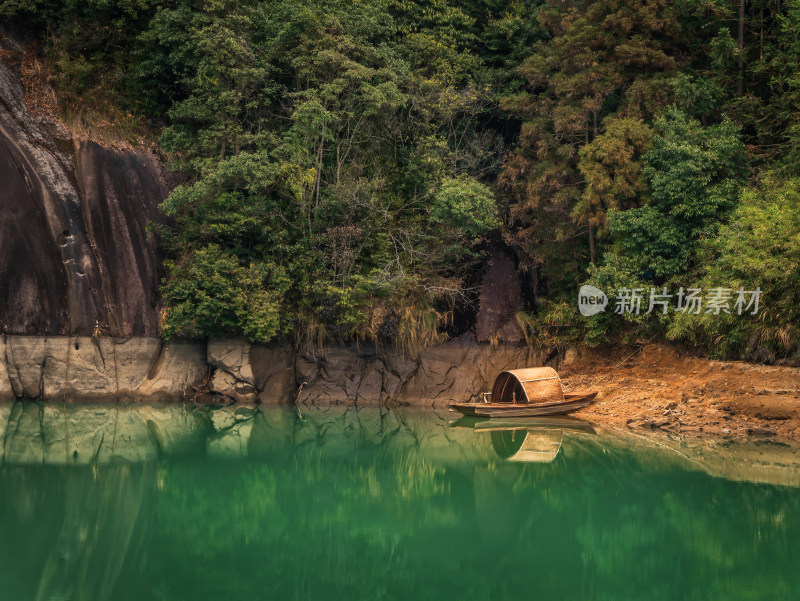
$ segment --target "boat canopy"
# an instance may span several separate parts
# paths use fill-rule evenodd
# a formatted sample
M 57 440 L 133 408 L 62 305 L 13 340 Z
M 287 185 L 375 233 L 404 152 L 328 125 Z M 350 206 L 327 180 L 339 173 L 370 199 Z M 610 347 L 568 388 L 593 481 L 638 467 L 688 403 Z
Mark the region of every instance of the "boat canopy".
M 499 457 L 515 462 L 540 463 L 548 463 L 553 461 L 558 454 L 562 443 L 563 430 L 556 428 L 536 428 L 532 429 L 504 429 L 492 431 L 491 436 L 492 446 Z
M 497 376 L 493 385 L 491 398 L 493 403 L 532 404 L 560 402 L 564 401 L 563 387 L 556 371 L 550 367 L 538 367 L 505 371 Z
M 531 463 L 548 463 L 553 461 L 557 456 L 562 443 L 563 430 L 528 430 L 525 438 L 518 451 L 508 458 L 509 461 Z

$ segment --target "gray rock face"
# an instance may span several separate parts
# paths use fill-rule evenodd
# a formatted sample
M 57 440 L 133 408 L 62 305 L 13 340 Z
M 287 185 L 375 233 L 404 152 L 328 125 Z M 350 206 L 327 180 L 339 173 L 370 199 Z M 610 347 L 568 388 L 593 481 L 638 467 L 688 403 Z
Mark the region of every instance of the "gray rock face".
M 162 273 L 159 242 L 145 231 L 147 222 L 164 222 L 157 208 L 172 187 L 157 158 L 147 153 L 119 150 L 76 139 L 60 125 L 35 117 L 27 111 L 23 88 L 9 66 L 0 61 L 0 179 L 3 183 L 0 200 L 0 331 L 5 334 L 50 335 L 90 335 L 97 329 L 109 336 L 157 336 L 161 303 L 157 287 Z
M 368 344 L 330 347 L 297 354 L 287 346 L 251 345 L 243 340 L 212 340 L 207 344 L 174 342 L 166 345 L 156 338 L 133 338 L 49 336 L 6 336 L 0 340 L 0 400 L 41 399 L 48 401 L 178 401 L 193 398 L 203 382 L 208 379 L 211 395 L 225 402 L 299 403 L 306 405 L 356 404 L 393 404 L 436 405 L 479 398 L 482 392 L 488 391 L 496 374 L 505 369 L 542 365 L 541 352 L 522 346 L 503 345 L 495 347 L 476 343 L 473 336 L 465 336 L 425 350 L 413 358 L 391 349 L 380 349 Z
M 12 400 L 16 398 L 16 395 L 12 387 L 6 363 L 6 344 L 4 337 L 0 339 L 0 403 Z
M 11 386 L 16 397 L 23 398 L 38 398 L 42 391 L 42 372 L 44 363 L 46 339 L 42 337 L 7 337 L 5 347 L 6 370 L 8 374 Z
M 378 351 L 369 347 L 346 347 L 325 349 L 314 356 L 299 356 L 296 365 L 298 381 L 302 386 L 296 401 L 306 405 L 334 404 L 350 402 L 362 403 L 393 403 L 434 406 L 454 401 L 465 401 L 478 399 L 482 393 L 489 390 L 496 374 L 505 369 L 541 365 L 542 358 L 539 352 L 527 347 L 478 345 L 470 334 L 423 351 L 416 357 L 408 357 L 397 351 Z
M 211 341 L 208 346 L 208 363 L 217 369 L 211 382 L 212 393 L 234 400 L 249 401 L 256 395 L 261 402 L 297 402 L 304 405 L 357 404 L 391 404 L 440 405 L 453 401 L 463 401 L 479 398 L 482 392 L 488 391 L 497 373 L 505 369 L 542 365 L 542 354 L 528 347 L 507 345 L 495 347 L 477 344 L 471 334 L 425 350 L 417 356 L 409 357 L 392 349 L 381 349 L 369 344 L 338 346 L 293 354 L 288 347 L 251 346 L 244 340 Z
M 208 342 L 207 351 L 207 360 L 214 372 L 210 384 L 211 391 L 214 395 L 241 402 L 254 402 L 258 401 L 286 403 L 294 400 L 296 390 L 294 356 L 288 345 L 252 345 L 244 339 L 213 339 Z
M 147 376 L 137 387 L 131 395 L 139 399 L 149 399 L 153 401 L 162 401 L 169 397 L 176 399 L 185 399 L 191 397 L 197 384 L 207 376 L 209 369 L 204 359 L 205 350 L 202 344 L 187 342 L 173 342 L 166 345 L 161 345 L 155 361 L 151 361 Z
M 163 255 L 156 237 L 146 231 L 148 222 L 165 223 L 165 217 L 157 208 L 174 186 L 174 176 L 166 173 L 155 155 L 139 151 L 127 151 L 104 147 L 94 142 L 74 140 L 74 157 L 79 195 L 82 204 L 88 241 L 95 250 L 104 299 L 107 303 L 105 318 L 109 334 L 119 336 L 158 336 L 161 302 L 158 283 L 164 274 L 162 266 Z
M 255 400 L 256 389 L 250 357 L 251 344 L 243 339 L 213 339 L 208 341 L 207 350 L 207 362 L 216 369 L 211 384 L 212 390 L 218 394 L 229 397 L 235 400 L 248 401 Z
M 476 343 L 471 334 L 428 349 L 420 355 L 418 369 L 411 378 L 402 384 L 396 395 L 396 400 L 413 404 L 429 404 L 436 405 L 456 401 L 479 400 L 483 392 L 488 392 L 497 374 L 503 370 L 542 365 L 544 357 L 541 351 L 526 346 L 506 345 L 493 346 Z
M 289 403 L 295 400 L 297 389 L 295 373 L 295 353 L 287 346 L 256 346 L 252 348 L 250 354 L 254 380 L 261 401 L 283 403 Z
M 4 352 L 0 377 L 6 374 L 7 380 L 0 380 L 0 392 L 6 400 L 14 398 L 57 400 L 146 400 L 175 401 L 190 397 L 196 384 L 208 373 L 203 344 L 176 343 L 165 345 L 157 338 L 133 338 L 127 339 L 55 336 L 51 337 L 7 336 L 3 342 Z M 11 395 L 2 392 L 10 390 Z

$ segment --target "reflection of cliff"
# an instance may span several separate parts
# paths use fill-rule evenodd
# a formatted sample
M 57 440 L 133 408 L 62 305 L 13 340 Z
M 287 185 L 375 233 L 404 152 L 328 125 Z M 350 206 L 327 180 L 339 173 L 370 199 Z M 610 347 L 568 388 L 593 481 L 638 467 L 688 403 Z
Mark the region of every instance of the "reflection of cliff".
M 456 466 L 471 461 L 494 464 L 513 462 L 551 463 L 566 462 L 578 451 L 613 455 L 627 453 L 685 469 L 703 471 L 722 478 L 800 486 L 800 447 L 762 442 L 738 443 L 653 434 L 649 437 L 617 430 L 600 430 L 597 436 L 591 425 L 569 417 L 528 419 L 525 424 L 505 420 L 478 420 L 466 418 L 451 422 L 455 414 L 412 408 L 359 407 L 355 405 L 230 407 L 212 408 L 187 405 L 153 405 L 122 403 L 115 405 L 18 402 L 0 405 L 0 463 L 7 465 L 41 464 L 54 465 L 100 465 L 112 462 L 147 462 L 161 457 L 186 454 L 225 457 L 267 457 L 292 450 L 316 449 L 330 456 L 346 457 L 365 448 L 391 453 L 406 453 Z
M 122 571 L 142 560 L 142 546 L 151 529 L 153 495 L 158 483 L 156 459 L 166 454 L 204 451 L 205 423 L 203 416 L 180 407 L 70 406 L 55 404 L 17 403 L 0 406 L 0 457 L 4 466 L 0 470 L 0 562 L 7 568 L 3 573 L 3 598 L 16 599 L 91 601 L 120 598 L 112 594 Z
M 684 440 L 680 454 L 660 440 L 633 441 L 608 430 L 590 436 L 591 428 L 575 419 L 491 428 L 491 422 L 453 428 L 448 416 L 421 410 L 334 405 L 328 408 L 147 406 L 15 403 L 0 406 L 0 564 L 6 598 L 136 601 L 155 598 L 253 599 L 293 597 L 341 599 L 366 598 L 408 599 L 424 585 L 433 598 L 513 598 L 534 579 L 543 598 L 633 598 L 644 583 L 663 587 L 654 599 L 688 598 L 683 588 L 701 586 L 709 574 L 747 575 L 757 585 L 779 578 L 795 533 L 796 489 L 736 483 L 706 475 L 754 457 L 733 447 L 719 449 L 713 462 Z M 768 458 L 786 481 L 799 471 L 794 448 Z M 660 558 L 676 548 L 688 567 L 676 582 L 671 563 Z M 499 432 L 525 432 L 503 441 L 501 457 L 492 437 Z M 508 461 L 520 452 L 533 452 L 534 463 Z M 759 512 L 742 512 L 742 506 L 759 506 Z M 557 455 L 547 447 L 559 442 Z M 658 560 L 639 563 L 641 556 Z
M 155 468 L 152 462 L 134 465 L 126 464 L 105 466 L 98 469 L 79 467 L 66 469 L 41 466 L 5 467 L 0 478 L 0 528 L 3 534 L 0 546 L 0 560 L 5 567 L 3 574 L 3 596 L 10 599 L 93 601 L 112 598 L 111 593 L 125 564 L 136 560 L 141 551 L 142 536 L 151 517 L 143 510 L 153 489 Z
M 3 442 L 0 457 L 5 465 L 39 464 L 54 465 L 98 465 L 121 461 L 140 462 L 152 460 L 164 454 L 203 450 L 206 438 L 206 425 L 202 414 L 179 405 L 158 407 L 126 404 L 115 405 L 70 405 L 24 402 L 19 402 L 12 405 L 0 405 L 0 438 Z
M 488 438 L 476 438 L 471 432 L 450 430 L 446 418 L 429 411 L 364 408 L 342 405 L 323 410 L 311 408 L 297 409 L 275 406 L 261 408 L 227 407 L 215 409 L 185 405 L 153 405 L 131 404 L 107 405 L 18 402 L 13 404 L 0 404 L 0 461 L 3 465 L 102 465 L 121 462 L 140 463 L 177 455 L 228 457 L 266 457 L 293 449 L 317 449 L 329 456 L 346 456 L 365 447 L 394 452 L 413 450 L 440 461 L 459 462 L 463 459 L 492 458 Z
M 149 516 L 140 514 L 145 501 L 143 497 L 153 489 L 154 466 L 150 463 L 139 465 L 118 465 L 104 468 L 92 478 L 89 470 L 71 471 L 66 478 L 64 521 L 43 567 L 36 597 L 37 601 L 56 599 L 86 600 L 109 599 L 125 562 L 135 562 L 136 543 Z

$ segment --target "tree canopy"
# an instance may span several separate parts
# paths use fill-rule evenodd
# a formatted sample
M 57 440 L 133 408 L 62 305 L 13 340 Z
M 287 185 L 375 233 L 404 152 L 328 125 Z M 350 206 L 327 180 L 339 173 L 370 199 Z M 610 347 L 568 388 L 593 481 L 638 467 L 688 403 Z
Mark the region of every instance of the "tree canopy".
M 611 329 L 608 315 L 581 322 L 573 298 L 582 282 L 674 287 L 699 282 L 763 284 L 776 308 L 797 306 L 797 291 L 775 275 L 799 247 L 794 201 L 800 158 L 800 74 L 800 1 L 743 0 L 722 4 L 701 0 L 244 0 L 97 0 L 85 1 L 1 0 L 0 14 L 42 48 L 68 123 L 106 124 L 122 137 L 150 137 L 182 180 L 162 206 L 174 225 L 159 231 L 168 251 L 164 292 L 164 338 L 242 335 L 260 343 L 276 339 L 440 339 L 469 329 L 477 309 L 478 286 L 486 257 L 499 250 L 511 254 L 519 268 L 529 333 L 542 339 L 557 325 L 560 337 L 596 342 L 651 332 L 714 347 L 722 332 L 732 333 L 724 354 L 746 354 L 763 342 L 774 352 L 789 356 L 800 348 L 787 312 L 770 311 L 760 323 L 669 318 L 627 319 Z M 775 241 L 765 245 L 763 238 L 771 222 L 777 223 Z M 770 267 L 757 268 L 753 254 L 766 253 Z

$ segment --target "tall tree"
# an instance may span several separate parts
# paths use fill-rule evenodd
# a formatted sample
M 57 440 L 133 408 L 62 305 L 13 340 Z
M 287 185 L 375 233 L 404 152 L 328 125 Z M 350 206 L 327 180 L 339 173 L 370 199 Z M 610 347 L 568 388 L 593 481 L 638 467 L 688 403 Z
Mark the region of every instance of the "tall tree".
M 552 39 L 539 43 L 519 71 L 527 83 L 527 90 L 504 98 L 504 107 L 523 120 L 518 146 L 506 161 L 498 181 L 509 193 L 512 207 L 510 225 L 517 231 L 516 240 L 539 262 L 558 262 L 557 256 L 576 252 L 574 241 L 576 235 L 584 235 L 593 242 L 594 230 L 600 224 L 590 199 L 600 198 L 590 192 L 576 212 L 575 205 L 582 197 L 585 181 L 578 168 L 581 149 L 603 134 L 605 119 L 613 116 L 623 119 L 650 119 L 671 101 L 671 88 L 668 82 L 680 63 L 672 54 L 682 37 L 673 3 L 663 0 L 628 2 L 620 0 L 602 0 L 594 2 L 572 1 L 542 7 L 539 20 L 552 34 Z M 573 213 L 577 222 L 583 225 L 583 232 L 568 224 Z M 542 221 L 542 214 L 548 214 L 550 218 Z
M 645 186 L 642 176 L 642 156 L 650 148 L 652 133 L 650 129 L 640 118 L 611 118 L 604 125 L 605 131 L 580 150 L 579 170 L 585 181 L 583 193 L 572 209 L 572 216 L 578 224 L 586 224 L 589 228 L 590 263 L 596 265 L 595 232 L 602 236 L 607 228 L 607 214 L 609 210 L 635 207 Z

